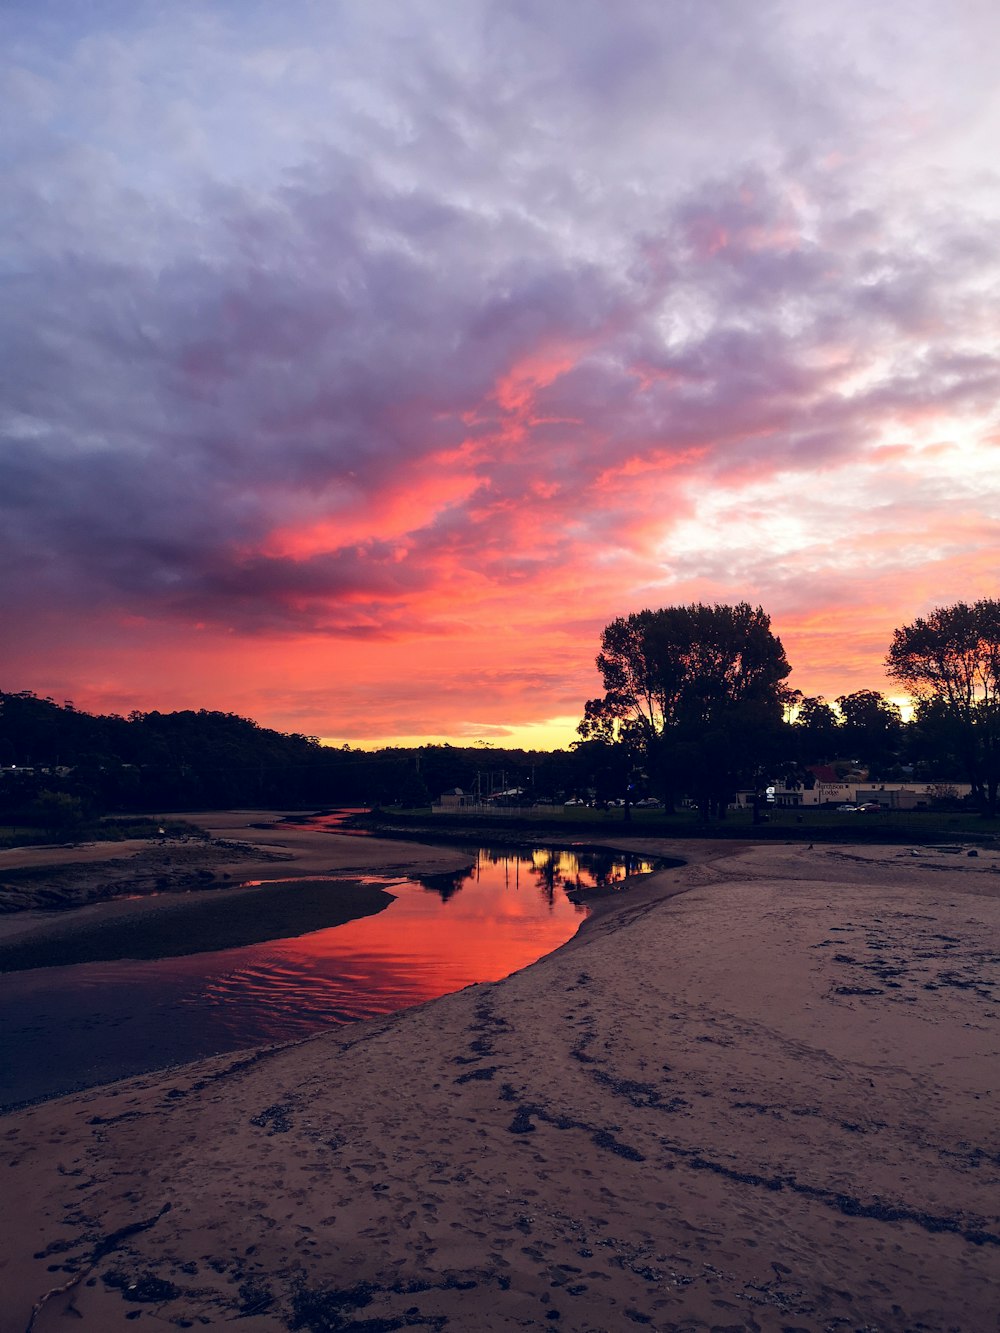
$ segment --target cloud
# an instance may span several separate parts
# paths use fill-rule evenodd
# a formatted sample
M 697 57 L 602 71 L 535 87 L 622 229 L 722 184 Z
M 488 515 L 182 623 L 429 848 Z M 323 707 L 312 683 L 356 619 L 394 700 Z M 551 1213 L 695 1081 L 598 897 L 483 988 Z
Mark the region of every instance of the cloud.
M 864 617 L 905 618 L 934 587 L 964 591 L 961 566 L 988 592 L 997 512 L 997 183 L 979 125 L 996 121 L 985 49 L 997 19 L 971 4 L 940 40 L 939 7 L 921 2 L 902 34 L 853 3 L 833 20 L 791 4 L 579 4 L 482 0 L 445 15 L 436 4 L 290 8 L 102 5 L 67 28 L 46 7 L 6 9 L 0 80 L 13 111 L 0 129 L 3 198 L 0 443 L 0 607 L 23 631 L 23 669 L 36 669 L 48 614 L 85 647 L 96 622 L 123 663 L 136 624 L 168 626 L 181 672 L 208 637 L 290 645 L 316 636 L 315 671 L 333 650 L 368 682 L 377 650 L 382 690 L 419 655 L 422 701 L 401 699 L 392 721 L 455 726 L 560 715 L 591 692 L 593 642 L 556 630 L 560 678 L 532 676 L 533 646 L 571 619 L 595 635 L 606 619 L 644 603 L 748 597 L 809 628 L 825 613 L 847 634 L 851 671 L 878 668 Z M 519 686 L 492 686 L 491 714 L 450 683 L 457 653 L 471 680 L 491 638 L 501 641 Z M 832 643 L 802 630 L 812 670 L 835 670 Z

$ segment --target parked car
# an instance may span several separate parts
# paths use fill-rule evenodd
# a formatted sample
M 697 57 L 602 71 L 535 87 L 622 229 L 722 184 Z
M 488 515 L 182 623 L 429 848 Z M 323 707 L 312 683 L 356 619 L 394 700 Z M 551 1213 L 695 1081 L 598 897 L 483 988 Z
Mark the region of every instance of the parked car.
M 662 802 L 653 797 L 645 797 L 635 802 L 636 808 L 662 808 Z
M 838 806 L 837 809 L 838 812 L 859 812 L 859 807 L 853 804 L 846 803 Z

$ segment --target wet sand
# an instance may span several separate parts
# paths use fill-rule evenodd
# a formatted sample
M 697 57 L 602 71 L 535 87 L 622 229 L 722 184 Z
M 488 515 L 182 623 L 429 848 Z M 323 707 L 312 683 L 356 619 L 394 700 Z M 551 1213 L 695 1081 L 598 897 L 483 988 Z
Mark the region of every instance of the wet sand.
M 207 838 L 152 838 L 77 846 L 30 847 L 0 851 L 0 971 L 126 957 L 150 958 L 225 948 L 322 929 L 383 908 L 392 900 L 384 891 L 362 883 L 362 877 L 456 871 L 468 864 L 467 853 L 386 839 L 348 837 L 281 823 L 274 815 L 239 811 L 178 816 L 204 829 Z M 303 883 L 315 875 L 341 878 L 335 901 L 328 892 L 311 893 Z M 277 882 L 297 879 L 294 889 L 283 890 Z
M 0 973 L 124 959 L 152 960 L 235 948 L 276 939 L 285 939 L 332 927 L 385 910 L 393 900 L 392 892 L 355 881 L 319 882 L 292 880 L 262 887 L 185 895 L 170 894 L 144 910 L 105 910 L 82 922 L 74 911 L 68 920 L 50 921 L 0 942 Z
M 213 1059 L 20 1111 L 2 1120 L 6 1209 L 0 1215 L 0 1331 L 158 1327 L 197 1327 L 237 1320 L 245 1330 L 521 1329 L 610 1330 L 631 1329 L 996 1329 L 1000 1272 L 1000 1149 L 995 1078 L 1000 1047 L 1000 855 L 984 850 L 975 860 L 910 849 L 670 844 L 631 837 L 629 849 L 692 858 L 598 908 L 569 944 L 516 976 L 290 1046 Z M 356 856 L 374 862 L 372 840 L 357 840 Z

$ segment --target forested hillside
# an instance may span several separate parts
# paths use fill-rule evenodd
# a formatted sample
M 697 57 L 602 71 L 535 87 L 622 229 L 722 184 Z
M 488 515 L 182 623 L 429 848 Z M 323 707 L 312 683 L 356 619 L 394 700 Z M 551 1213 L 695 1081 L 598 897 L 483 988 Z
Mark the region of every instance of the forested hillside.
M 222 808 L 238 806 L 285 807 L 387 804 L 422 805 L 451 787 L 496 792 L 507 786 L 532 784 L 539 795 L 573 785 L 577 765 L 566 752 L 544 753 L 444 746 L 369 751 L 322 746 L 315 737 L 277 732 L 234 714 L 207 710 L 95 716 L 30 692 L 0 693 L 0 813 L 6 817 L 27 812 L 47 793 L 72 798 L 85 813 Z

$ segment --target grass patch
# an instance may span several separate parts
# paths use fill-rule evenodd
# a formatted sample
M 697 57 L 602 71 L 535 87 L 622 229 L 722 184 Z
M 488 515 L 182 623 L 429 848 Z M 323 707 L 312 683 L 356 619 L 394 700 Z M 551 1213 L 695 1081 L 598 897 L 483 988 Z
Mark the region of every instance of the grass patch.
M 173 819 L 160 819 L 150 816 L 111 816 L 82 822 L 71 830 L 54 830 L 29 821 L 0 823 L 0 849 L 56 844 L 63 845 L 96 842 L 119 842 L 131 839 L 154 838 L 160 835 L 161 829 L 167 837 L 209 838 L 204 830 L 186 821 Z
M 621 806 L 602 811 L 583 807 L 540 806 L 522 814 L 515 811 L 429 813 L 427 809 L 384 809 L 378 814 L 358 817 L 357 824 L 378 829 L 396 823 L 399 832 L 419 826 L 424 835 L 476 828 L 477 835 L 491 829 L 545 830 L 547 836 L 557 836 L 560 831 L 576 836 L 584 831 L 594 835 L 614 833 L 670 838 L 702 837 L 728 839 L 871 843 L 924 843 L 938 841 L 987 841 L 1000 838 L 1000 819 L 986 819 L 973 812 L 923 811 L 842 812 L 832 809 L 765 809 L 766 820 L 754 825 L 752 810 L 729 811 L 725 819 L 702 822 L 695 811 L 687 808 L 670 814 L 661 809 L 631 809 L 628 822 Z

